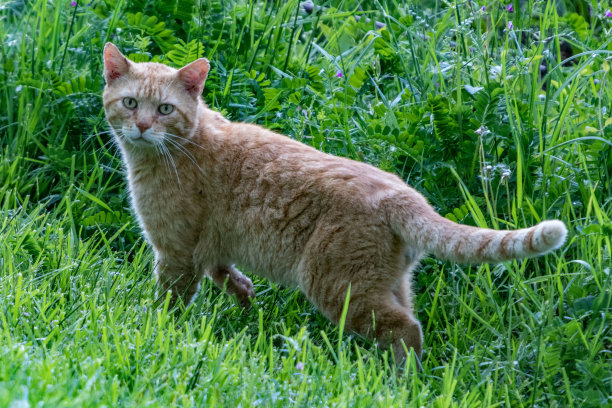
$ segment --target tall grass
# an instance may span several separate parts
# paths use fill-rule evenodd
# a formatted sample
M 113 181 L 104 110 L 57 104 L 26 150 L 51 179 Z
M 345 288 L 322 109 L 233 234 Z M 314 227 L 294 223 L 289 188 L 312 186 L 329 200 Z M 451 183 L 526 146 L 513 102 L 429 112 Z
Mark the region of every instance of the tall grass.
M 311 12 L 301 2 L 176 0 L 167 2 L 109 0 L 71 3 L 39 0 L 0 2 L 0 406 L 392 406 L 604 406 L 612 404 L 611 275 L 612 155 L 611 18 L 605 17 L 606 3 L 530 1 L 499 2 L 335 1 L 315 3 Z M 415 276 L 416 309 L 425 331 L 425 351 L 420 372 L 413 360 L 398 369 L 385 351 L 330 324 L 297 292 L 254 277 L 258 298 L 247 312 L 206 281 L 198 298 L 186 311 L 174 313 L 155 291 L 150 250 L 142 240 L 129 208 L 122 167 L 105 124 L 101 103 L 101 48 L 110 39 L 135 61 L 157 61 L 178 67 L 205 54 L 212 66 L 204 96 L 209 104 L 233 120 L 259 123 L 329 153 L 365 161 L 397 174 L 424 194 L 440 212 L 462 223 L 499 228 L 520 228 L 551 217 L 563 220 L 571 231 L 564 248 L 544 258 L 470 267 L 426 258 Z

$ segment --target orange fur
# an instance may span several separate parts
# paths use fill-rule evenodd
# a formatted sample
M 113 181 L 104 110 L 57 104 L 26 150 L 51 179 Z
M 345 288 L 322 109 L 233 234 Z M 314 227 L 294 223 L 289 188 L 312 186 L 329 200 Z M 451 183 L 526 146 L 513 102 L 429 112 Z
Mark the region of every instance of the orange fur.
M 155 253 L 157 278 L 161 290 L 173 289 L 173 300 L 181 296 L 189 302 L 195 294 L 203 276 L 207 275 L 246 305 L 254 295 L 252 283 L 232 265 L 238 264 L 259 275 L 288 286 L 297 287 L 333 322 L 338 323 L 349 284 L 351 294 L 346 326 L 362 335 L 377 338 L 382 345 L 393 347 L 397 357 L 404 356 L 403 343 L 420 355 L 422 346 L 421 327 L 413 312 L 410 273 L 425 252 L 460 262 L 490 262 L 541 255 L 562 245 L 566 235 L 566 227 L 560 221 L 546 221 L 532 228 L 514 231 L 496 231 L 459 225 L 439 216 L 420 194 L 397 177 L 366 164 L 328 155 L 256 125 L 230 122 L 217 113 L 208 109 L 200 96 L 208 70 L 208 61 L 201 59 L 178 71 L 157 63 L 131 63 L 109 42 L 104 51 L 106 85 L 103 96 L 106 115 L 117 140 L 125 163 L 133 207 L 142 228 Z M 171 104 L 175 109 L 169 114 L 161 114 L 161 104 Z

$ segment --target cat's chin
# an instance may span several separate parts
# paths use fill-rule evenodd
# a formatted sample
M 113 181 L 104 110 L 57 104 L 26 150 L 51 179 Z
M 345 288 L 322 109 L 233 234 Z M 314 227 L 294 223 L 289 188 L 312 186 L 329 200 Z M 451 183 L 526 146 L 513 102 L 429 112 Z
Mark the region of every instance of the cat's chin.
M 148 147 L 153 149 L 155 147 L 156 143 L 143 137 L 140 137 L 136 139 L 126 139 L 126 142 L 130 145 L 136 147 Z
M 159 144 L 154 140 L 146 136 L 132 137 L 125 136 L 120 138 L 124 146 L 128 148 L 136 148 L 140 150 L 151 149 L 151 151 L 155 151 L 155 147 Z

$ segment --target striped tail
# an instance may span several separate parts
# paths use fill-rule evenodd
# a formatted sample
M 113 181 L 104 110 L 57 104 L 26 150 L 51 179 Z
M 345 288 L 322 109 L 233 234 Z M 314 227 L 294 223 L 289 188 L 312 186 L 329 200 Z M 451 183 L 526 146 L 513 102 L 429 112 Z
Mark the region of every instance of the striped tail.
M 544 221 L 532 227 L 523 229 L 501 231 L 483 228 L 478 228 L 455 223 L 435 213 L 435 220 L 429 219 L 432 223 L 425 227 L 427 238 L 424 242 L 424 249 L 440 258 L 465 263 L 497 262 L 520 258 L 525 258 L 541 256 L 562 246 L 567 236 L 567 229 L 561 221 L 556 220 Z
M 561 221 L 556 220 L 544 221 L 530 228 L 514 230 L 496 230 L 474 227 L 458 224 L 439 215 L 428 204 L 420 203 L 420 205 L 404 207 L 396 213 L 391 222 L 392 228 L 403 237 L 408 245 L 413 245 L 442 259 L 465 263 L 498 262 L 520 258 L 541 256 L 562 246 L 567 236 L 567 229 Z

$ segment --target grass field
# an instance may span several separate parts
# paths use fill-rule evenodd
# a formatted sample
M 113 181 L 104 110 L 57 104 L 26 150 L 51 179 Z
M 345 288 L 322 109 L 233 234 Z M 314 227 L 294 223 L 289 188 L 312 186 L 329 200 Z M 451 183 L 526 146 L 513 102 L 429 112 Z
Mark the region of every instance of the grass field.
M 297 1 L 123 1 L 0 1 L 0 407 L 262 406 L 449 407 L 595 407 L 612 406 L 612 75 L 612 6 L 609 1 L 406 1 L 328 1 L 302 5 Z M 253 276 L 258 299 L 248 312 L 207 282 L 188 311 L 168 311 L 166 296 L 155 294 L 151 250 L 143 241 L 129 207 L 122 166 L 105 122 L 101 102 L 103 44 L 110 39 L 135 61 L 158 61 L 177 67 L 205 55 L 213 66 L 203 95 L 210 106 L 236 121 L 255 122 L 330 153 L 364 161 L 397 174 L 424 194 L 439 212 L 464 224 L 518 229 L 552 217 L 563 220 L 571 232 L 564 248 L 544 258 L 470 267 L 426 258 L 415 275 L 416 308 L 426 336 L 421 372 L 412 361 L 398 369 L 385 351 L 330 324 L 299 293 Z

